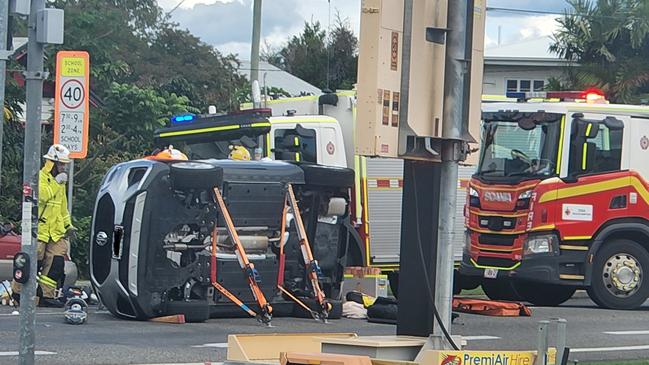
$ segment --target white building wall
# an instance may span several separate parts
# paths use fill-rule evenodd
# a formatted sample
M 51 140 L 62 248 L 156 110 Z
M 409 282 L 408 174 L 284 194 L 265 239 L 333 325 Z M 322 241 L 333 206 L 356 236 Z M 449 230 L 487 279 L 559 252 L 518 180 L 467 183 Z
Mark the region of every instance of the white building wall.
M 560 67 L 538 67 L 508 66 L 492 65 L 486 64 L 483 81 L 483 94 L 488 95 L 506 95 L 506 80 L 542 80 L 547 83 L 548 79 L 552 77 L 558 78 L 562 76 L 562 71 Z
M 48 124 L 53 123 L 54 103 L 54 98 L 42 98 L 41 124 Z M 19 122 L 26 123 L 26 104 L 20 104 L 21 108 L 23 112 L 18 118 Z

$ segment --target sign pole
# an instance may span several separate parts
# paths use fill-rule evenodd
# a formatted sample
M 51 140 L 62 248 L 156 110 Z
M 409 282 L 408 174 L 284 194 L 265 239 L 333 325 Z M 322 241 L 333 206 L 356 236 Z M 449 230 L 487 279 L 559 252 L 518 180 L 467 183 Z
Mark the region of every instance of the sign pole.
M 0 171 L 2 171 L 2 161 L 3 143 L 4 125 L 5 121 L 4 117 L 5 115 L 4 111 L 5 89 L 6 64 L 9 53 L 7 50 L 7 37 L 9 18 L 9 0 L 0 0 L 0 106 L 3 108 L 0 111 Z M 0 186 L 1 188 L 1 181 Z
M 68 210 L 70 215 L 72 215 L 73 203 L 72 204 L 73 199 L 74 181 L 74 171 L 75 163 L 74 159 L 71 159 L 71 161 L 69 165 L 68 178 L 68 188 L 67 195 Z

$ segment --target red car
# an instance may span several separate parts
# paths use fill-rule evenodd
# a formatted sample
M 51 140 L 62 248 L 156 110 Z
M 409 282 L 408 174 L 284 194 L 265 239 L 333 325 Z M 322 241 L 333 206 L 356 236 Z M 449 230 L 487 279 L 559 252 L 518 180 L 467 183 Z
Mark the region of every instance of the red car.
M 5 224 L 0 226 L 0 282 L 12 279 L 13 271 L 13 258 L 16 253 L 20 251 L 21 247 L 21 236 L 14 232 L 12 225 Z M 71 261 L 69 255 L 66 255 L 65 270 L 65 285 L 73 285 L 76 281 L 78 277 L 78 271 L 75 263 Z

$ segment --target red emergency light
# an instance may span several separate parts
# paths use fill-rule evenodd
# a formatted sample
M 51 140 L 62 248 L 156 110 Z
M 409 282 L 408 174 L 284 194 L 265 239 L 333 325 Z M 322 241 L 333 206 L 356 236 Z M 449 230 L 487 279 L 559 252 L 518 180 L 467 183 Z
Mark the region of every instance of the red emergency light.
M 603 91 L 595 88 L 591 88 L 583 91 L 554 91 L 532 92 L 507 92 L 507 98 L 514 98 L 520 101 L 526 101 L 532 99 L 541 99 L 545 100 L 550 99 L 557 99 L 561 101 L 570 101 L 592 103 L 605 103 L 606 99 Z

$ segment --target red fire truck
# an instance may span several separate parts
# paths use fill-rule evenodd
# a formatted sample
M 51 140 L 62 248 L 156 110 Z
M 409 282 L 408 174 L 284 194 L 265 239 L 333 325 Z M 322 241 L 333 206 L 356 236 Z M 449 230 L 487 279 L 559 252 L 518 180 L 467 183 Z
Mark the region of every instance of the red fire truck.
M 577 289 L 585 289 L 594 302 L 605 308 L 628 309 L 639 307 L 649 296 L 649 244 L 649 107 L 608 104 L 598 92 L 538 92 L 507 94 L 519 102 L 484 104 L 483 109 L 482 140 L 479 165 L 469 184 L 465 216 L 467 239 L 460 271 L 465 275 L 482 278 L 482 287 L 491 299 L 525 300 L 538 305 L 558 305 L 570 298 Z M 548 103 L 548 98 L 561 101 Z

